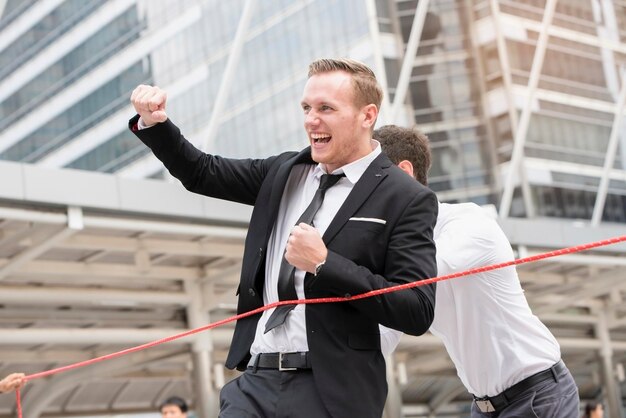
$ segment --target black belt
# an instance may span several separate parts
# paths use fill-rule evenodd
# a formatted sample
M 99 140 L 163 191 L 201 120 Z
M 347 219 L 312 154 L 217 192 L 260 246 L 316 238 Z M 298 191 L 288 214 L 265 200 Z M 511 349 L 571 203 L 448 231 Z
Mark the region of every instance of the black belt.
M 274 369 L 282 371 L 290 371 L 311 369 L 311 365 L 308 352 L 290 352 L 288 353 L 261 353 L 251 358 L 250 362 L 248 364 L 248 368 L 259 369 Z
M 515 400 L 521 394 L 536 385 L 548 380 L 554 379 L 558 383 L 558 375 L 567 369 L 561 359 L 560 361 L 550 368 L 535 374 L 515 384 L 501 393 L 491 397 L 481 397 L 483 398 L 474 397 L 474 400 L 479 410 L 484 413 L 489 412 L 499 412 Z

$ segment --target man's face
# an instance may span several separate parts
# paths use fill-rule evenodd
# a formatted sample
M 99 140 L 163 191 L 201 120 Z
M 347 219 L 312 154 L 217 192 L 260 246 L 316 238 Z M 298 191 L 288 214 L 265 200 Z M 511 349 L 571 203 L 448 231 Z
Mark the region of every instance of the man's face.
M 371 105 L 359 109 L 354 104 L 354 90 L 350 74 L 340 71 L 316 74 L 308 79 L 304 90 L 301 104 L 305 116 L 304 126 L 310 142 L 313 161 L 324 164 L 329 173 L 342 166 L 361 158 L 369 153 L 372 149 L 370 141 L 370 127 L 374 124 L 377 113 L 375 106 Z
M 186 418 L 186 413 L 183 413 L 180 408 L 176 405 L 166 405 L 161 408 L 161 412 L 162 418 Z

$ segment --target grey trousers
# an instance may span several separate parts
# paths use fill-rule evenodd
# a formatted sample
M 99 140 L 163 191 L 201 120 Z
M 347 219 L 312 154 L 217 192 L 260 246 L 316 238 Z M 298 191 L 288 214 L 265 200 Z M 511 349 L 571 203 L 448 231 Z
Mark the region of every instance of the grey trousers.
M 472 402 L 471 418 L 578 418 L 580 413 L 579 410 L 579 398 L 577 386 L 569 370 L 565 369 L 556 379 L 552 379 L 538 384 L 523 392 L 506 407 L 500 411 L 488 413 L 483 413 L 477 408 L 476 403 Z
M 314 382 L 311 370 L 291 371 L 283 371 L 263 369 L 258 369 L 255 373 L 248 369 L 240 376 L 227 383 L 222 389 L 220 395 L 220 418 L 332 418 L 324 406 Z

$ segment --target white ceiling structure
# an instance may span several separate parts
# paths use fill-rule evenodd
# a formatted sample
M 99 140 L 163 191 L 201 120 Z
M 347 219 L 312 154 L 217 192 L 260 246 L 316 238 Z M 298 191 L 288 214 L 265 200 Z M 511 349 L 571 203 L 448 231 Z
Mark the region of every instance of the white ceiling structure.
M 30 374 L 86 360 L 187 331 L 234 314 L 237 285 L 249 208 L 192 195 L 178 185 L 158 181 L 122 179 L 114 176 L 2 162 L 0 170 L 0 196 L 0 375 L 20 370 Z M 164 396 L 182 394 L 200 410 L 216 411 L 215 394 L 224 381 L 236 375 L 222 367 L 230 341 L 232 324 L 125 356 L 29 382 L 23 393 L 25 418 L 154 411 Z M 626 361 L 626 282 L 623 271 L 626 244 L 617 244 L 582 253 L 559 257 L 519 266 L 520 276 L 532 308 L 559 339 L 565 360 L 574 373 L 583 397 L 593 397 L 610 380 L 617 391 L 620 364 Z M 454 416 L 469 405 L 469 400 L 440 341 L 429 333 L 419 338 L 405 337 L 390 364 L 390 397 L 387 416 L 427 416 L 431 413 Z M 508 219 L 501 224 L 520 257 L 626 234 L 624 225 L 591 225 L 552 219 Z M 10 396 L 0 396 L 0 418 L 15 416 L 15 399 Z M 610 378 L 605 378 L 604 370 L 611 370 Z

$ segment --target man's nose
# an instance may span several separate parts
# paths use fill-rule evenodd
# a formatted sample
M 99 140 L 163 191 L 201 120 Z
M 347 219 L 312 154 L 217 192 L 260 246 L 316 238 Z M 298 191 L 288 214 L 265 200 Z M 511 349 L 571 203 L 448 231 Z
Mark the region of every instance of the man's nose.
M 305 116 L 305 125 L 308 126 L 314 126 L 318 124 L 319 124 L 319 119 L 318 115 L 315 112 L 311 111 Z

